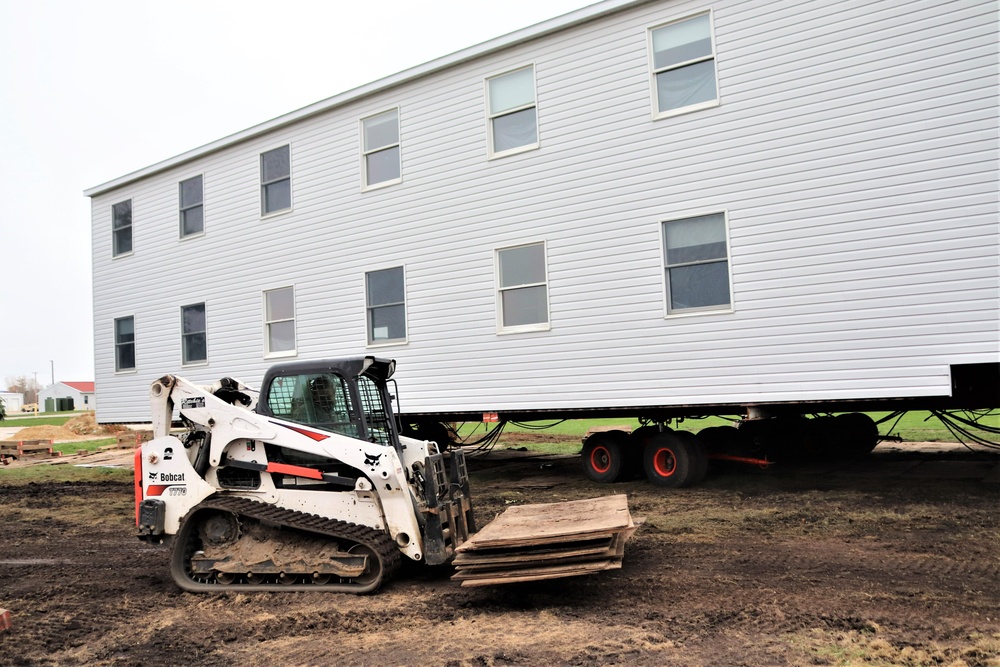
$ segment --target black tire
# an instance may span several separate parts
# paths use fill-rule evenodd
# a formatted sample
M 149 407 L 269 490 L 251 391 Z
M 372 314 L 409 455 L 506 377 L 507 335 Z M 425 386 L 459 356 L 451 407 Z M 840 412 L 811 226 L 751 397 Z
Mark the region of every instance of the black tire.
M 839 414 L 833 419 L 840 439 L 840 446 L 843 451 L 851 455 L 862 456 L 869 454 L 878 444 L 880 436 L 878 426 L 869 415 L 862 413 Z
M 688 485 L 695 485 L 703 481 L 707 473 L 709 465 L 708 452 L 703 442 L 696 436 L 690 432 L 682 431 L 676 431 L 675 435 L 686 441 L 692 452 L 693 456 L 692 472 Z
M 738 429 L 732 426 L 715 426 L 705 428 L 698 432 L 697 437 L 704 445 L 709 453 L 745 454 L 746 448 L 742 445 Z
M 671 432 L 662 432 L 648 442 L 645 447 L 643 453 L 644 469 L 648 480 L 655 485 L 668 488 L 678 488 L 690 485 L 694 463 L 695 453 L 689 443 L 684 439 Z
M 581 456 L 585 475 L 594 482 L 612 483 L 624 478 L 622 473 L 626 471 L 625 453 L 627 440 L 610 433 L 601 432 L 590 435 L 584 443 Z
M 645 477 L 643 455 L 646 445 L 661 432 L 659 427 L 655 425 L 640 426 L 629 434 L 628 448 L 626 452 L 626 461 L 631 479 L 640 479 Z M 668 426 L 663 428 L 667 432 L 671 432 Z

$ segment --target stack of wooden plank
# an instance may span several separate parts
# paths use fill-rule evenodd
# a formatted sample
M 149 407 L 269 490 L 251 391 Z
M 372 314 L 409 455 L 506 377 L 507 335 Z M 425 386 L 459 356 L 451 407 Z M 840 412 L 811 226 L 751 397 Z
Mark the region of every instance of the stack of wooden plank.
M 462 586 L 480 586 L 513 583 L 582 575 L 621 567 L 625 541 L 636 531 L 636 524 L 629 513 L 626 495 L 613 495 L 599 498 L 548 504 L 536 504 L 510 507 L 459 547 L 453 563 L 456 569 L 453 579 L 461 581 Z

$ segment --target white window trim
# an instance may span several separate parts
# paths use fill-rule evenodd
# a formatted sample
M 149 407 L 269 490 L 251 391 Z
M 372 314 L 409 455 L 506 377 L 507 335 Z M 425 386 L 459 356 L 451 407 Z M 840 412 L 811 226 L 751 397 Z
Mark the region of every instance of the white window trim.
M 716 42 L 713 11 L 711 9 L 704 11 L 699 11 L 687 14 L 662 22 L 647 28 L 647 55 L 650 75 L 649 76 L 650 85 L 652 120 L 658 120 L 721 106 L 721 88 L 718 77 Z M 711 57 L 705 57 L 681 63 L 657 70 L 654 63 L 653 32 L 658 29 L 707 14 L 709 16 L 710 34 L 712 49 Z M 656 73 L 675 69 L 711 59 L 716 85 L 716 99 L 662 112 L 658 111 L 658 89 L 656 83 Z
M 206 232 L 205 205 L 205 173 L 199 173 L 197 174 L 192 174 L 177 181 L 178 187 L 178 237 L 179 241 L 184 241 L 205 236 Z M 183 233 L 183 213 L 186 209 L 182 207 L 180 199 L 180 184 L 200 176 L 202 184 L 202 200 L 200 205 L 203 211 L 202 230 L 196 233 L 185 235 Z
M 126 316 L 112 317 L 112 327 L 113 353 L 112 364 L 115 370 L 114 375 L 132 375 L 137 374 L 138 370 L 137 345 L 137 324 L 135 315 L 124 315 Z M 133 332 L 134 360 L 135 366 L 131 368 L 119 370 L 117 365 L 118 361 L 117 349 L 118 347 L 116 322 L 130 317 L 133 319 Z
M 673 319 L 697 316 L 725 314 L 731 314 L 735 312 L 734 288 L 732 274 L 732 246 L 731 246 L 728 209 L 717 209 L 694 210 L 687 212 L 681 212 L 659 220 L 659 231 L 661 290 L 663 306 L 664 319 Z M 670 308 L 669 289 L 667 270 L 665 223 L 698 217 L 723 214 L 726 245 L 726 255 L 729 293 L 729 304 L 724 306 L 711 306 L 696 308 L 692 308 L 671 312 Z
M 298 343 L 297 332 L 298 326 L 297 303 L 295 286 L 294 285 L 282 285 L 268 288 L 261 290 L 262 327 L 264 359 L 295 357 L 298 353 Z M 291 320 L 294 324 L 294 346 L 292 350 L 271 352 L 269 346 L 268 325 L 274 322 L 284 322 L 289 320 L 285 319 L 270 321 L 267 318 L 266 294 L 277 290 L 292 289 L 293 313 Z
M 132 256 L 135 248 L 135 211 L 134 198 L 131 197 L 111 204 L 111 225 L 112 237 L 111 242 L 112 260 Z M 131 221 L 129 226 L 132 244 L 131 249 L 127 252 L 115 254 L 114 236 L 115 232 L 114 221 L 114 206 L 124 203 L 129 201 L 130 209 Z
M 484 77 L 484 98 L 485 104 L 484 109 L 486 117 L 488 160 L 492 160 L 535 150 L 540 149 L 539 110 L 537 84 L 537 69 L 534 61 L 495 74 Z M 532 69 L 533 103 L 505 111 L 495 115 L 490 112 L 489 81 L 528 68 Z M 507 150 L 498 152 L 494 151 L 494 140 L 492 128 L 492 120 L 496 117 L 512 114 L 530 108 L 535 108 L 535 120 L 536 140 L 534 144 L 528 144 Z
M 365 334 L 366 348 L 372 349 L 402 346 L 408 344 L 410 331 L 409 323 L 407 267 L 406 263 L 394 263 L 365 270 L 362 277 L 363 281 Z M 374 343 L 368 342 L 369 336 L 368 328 L 369 324 L 368 316 L 369 308 L 367 298 L 367 274 L 395 268 L 403 268 L 403 290 L 404 324 L 406 335 L 401 339 L 392 339 L 387 341 Z
M 196 302 L 184 304 L 179 307 L 181 329 L 180 333 L 181 337 L 181 364 L 182 368 L 202 366 L 207 366 L 209 362 L 208 331 L 208 316 L 207 301 Z M 205 337 L 205 359 L 191 362 L 184 361 L 184 323 L 183 314 L 185 308 L 199 305 L 203 307 L 205 318 L 205 327 L 204 331 Z
M 402 154 L 402 141 L 400 111 L 400 106 L 385 108 L 378 112 L 369 114 L 359 119 L 359 148 L 361 167 L 361 191 L 364 192 L 383 188 L 398 184 L 403 181 Z M 397 127 L 397 143 L 387 145 L 371 151 L 365 151 L 364 121 L 394 110 L 396 111 Z M 367 164 L 366 157 L 370 154 L 386 150 L 393 147 L 399 147 L 399 178 L 368 185 Z
M 496 335 L 504 335 L 531 332 L 547 331 L 551 330 L 551 294 L 548 270 L 548 242 L 543 239 L 539 239 L 516 244 L 500 246 L 493 249 L 494 271 L 494 290 L 496 314 Z M 526 283 L 515 287 L 501 288 L 499 255 L 501 251 L 540 244 L 543 246 L 544 283 Z M 546 288 L 546 322 L 512 326 L 503 326 L 502 291 L 514 289 L 539 286 L 543 284 Z
M 258 151 L 258 158 L 257 162 L 258 170 L 258 191 L 260 220 L 263 220 L 289 214 L 294 210 L 294 193 L 292 185 L 293 171 L 292 165 L 293 161 L 292 143 L 287 141 L 272 146 L 268 148 Z M 289 185 L 289 207 L 276 211 L 265 213 L 264 208 L 265 201 L 264 192 L 265 183 L 263 177 L 263 154 L 286 146 L 288 147 L 289 155 L 289 173 L 288 177 Z

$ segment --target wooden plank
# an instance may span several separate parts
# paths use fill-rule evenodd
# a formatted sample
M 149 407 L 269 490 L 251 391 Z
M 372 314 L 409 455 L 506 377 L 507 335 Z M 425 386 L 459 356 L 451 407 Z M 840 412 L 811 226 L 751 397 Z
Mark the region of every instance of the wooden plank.
M 486 548 L 509 547 L 572 541 L 596 533 L 612 533 L 632 526 L 625 495 L 613 495 L 599 498 L 556 503 L 515 506 L 509 508 L 458 548 L 459 552 Z
M 513 573 L 502 574 L 484 573 L 480 575 L 461 576 L 457 573 L 452 579 L 461 581 L 462 587 L 495 585 L 534 581 L 591 574 L 602 571 L 621 568 L 621 560 L 617 560 L 592 563 L 585 563 L 559 567 L 551 567 L 520 571 Z
M 486 562 L 491 559 L 503 559 L 515 557 L 526 560 L 550 557 L 554 554 L 564 554 L 571 550 L 603 552 L 615 545 L 615 536 L 609 536 L 604 539 L 579 541 L 562 545 L 544 545 L 532 548 L 509 549 L 495 550 L 481 550 L 457 553 L 453 561 L 456 565 L 466 562 Z
M 591 561 L 612 558 L 617 556 L 617 550 L 615 546 L 611 546 L 602 549 L 596 548 L 566 551 L 544 554 L 497 556 L 471 560 L 453 561 L 457 571 L 510 568 L 532 566 L 540 566 L 544 564 L 552 564 Z

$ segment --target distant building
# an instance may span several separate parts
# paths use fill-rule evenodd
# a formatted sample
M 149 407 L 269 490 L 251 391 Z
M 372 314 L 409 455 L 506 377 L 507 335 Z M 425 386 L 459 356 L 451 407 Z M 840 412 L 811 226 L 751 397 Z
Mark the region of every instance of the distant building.
M 9 414 L 20 411 L 24 403 L 24 396 L 22 393 L 6 392 L 0 392 L 0 398 L 3 402 L 5 411 Z
M 75 410 L 96 410 L 95 387 L 95 382 L 58 382 L 40 391 L 38 397 L 39 412 L 51 412 Z

